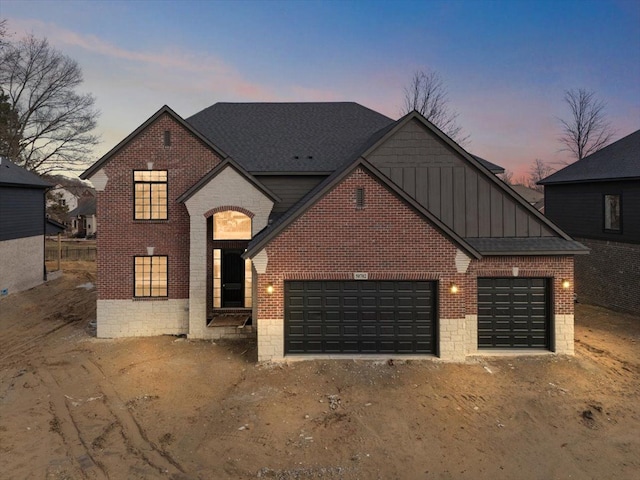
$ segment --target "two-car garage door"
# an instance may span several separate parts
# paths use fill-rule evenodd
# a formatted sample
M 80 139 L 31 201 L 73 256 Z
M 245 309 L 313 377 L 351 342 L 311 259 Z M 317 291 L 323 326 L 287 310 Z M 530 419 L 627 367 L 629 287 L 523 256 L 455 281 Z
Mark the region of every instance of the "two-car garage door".
M 416 281 L 287 281 L 285 285 L 285 354 L 320 354 L 377 353 L 436 354 L 436 282 Z

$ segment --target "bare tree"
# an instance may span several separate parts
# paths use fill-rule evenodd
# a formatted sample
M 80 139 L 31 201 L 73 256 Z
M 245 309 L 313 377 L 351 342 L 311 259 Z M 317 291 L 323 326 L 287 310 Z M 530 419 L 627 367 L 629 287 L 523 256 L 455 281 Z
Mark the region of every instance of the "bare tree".
M 572 89 L 565 92 L 564 99 L 570 109 L 571 116 L 569 120 L 560 119 L 562 130 L 560 141 L 564 146 L 563 150 L 570 151 L 577 161 L 599 150 L 608 144 L 614 134 L 613 130 L 605 115 L 605 103 L 595 97 L 595 92 L 582 89 Z
M 92 95 L 79 93 L 77 89 L 83 81 L 81 69 L 76 62 L 50 46 L 47 40 L 29 36 L 17 42 L 5 44 L 0 53 L 0 96 L 9 107 L 8 111 L 15 119 L 0 119 L 18 123 L 3 130 L 9 138 L 0 139 L 0 145 L 7 149 L 1 153 L 29 170 L 45 173 L 59 169 L 71 170 L 83 168 L 90 161 L 89 156 L 99 139 L 93 133 L 99 112 L 94 108 L 95 100 Z
M 408 113 L 414 110 L 418 111 L 422 115 L 460 145 L 468 144 L 469 136 L 465 134 L 457 121 L 458 113 L 452 110 L 449 105 L 448 92 L 439 73 L 431 70 L 415 71 L 409 85 L 404 88 L 404 103 L 402 114 Z
M 514 177 L 514 172 L 507 169 L 505 169 L 503 173 L 499 174 L 498 177 L 507 184 L 509 185 L 513 185 L 514 184 L 513 175 Z
M 540 159 L 535 159 L 531 165 L 529 171 L 529 176 L 526 187 L 527 186 L 532 189 L 537 191 L 542 192 L 544 189 L 542 185 L 537 185 L 537 182 L 545 178 L 554 172 L 554 168 L 546 163 Z

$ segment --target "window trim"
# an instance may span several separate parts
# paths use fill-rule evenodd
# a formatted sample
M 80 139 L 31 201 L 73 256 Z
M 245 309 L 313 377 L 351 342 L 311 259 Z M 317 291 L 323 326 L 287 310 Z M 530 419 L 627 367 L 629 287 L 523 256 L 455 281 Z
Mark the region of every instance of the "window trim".
M 133 187 L 133 220 L 137 222 L 166 222 L 169 218 L 169 195 L 168 174 L 168 170 L 164 169 L 148 170 L 139 169 L 137 170 L 134 169 L 132 173 Z M 159 185 L 165 185 L 166 196 L 165 215 L 163 218 L 150 216 L 151 218 L 137 218 L 136 187 L 138 184 Z M 165 172 L 166 176 L 166 181 L 136 181 L 136 175 L 139 172 Z M 151 197 L 152 193 L 151 187 L 149 191 L 150 212 L 152 213 L 152 201 Z
M 623 230 L 623 218 L 622 214 L 623 208 L 623 199 L 621 193 L 604 193 L 602 198 L 603 212 L 603 232 L 606 233 L 618 234 L 622 234 Z M 619 218 L 618 220 L 619 224 L 619 228 L 615 229 L 607 228 L 606 224 L 607 218 L 607 207 L 608 209 L 607 197 L 618 197 L 618 202 Z
M 169 296 L 169 266 L 168 255 L 133 255 L 133 290 L 132 294 L 134 299 L 159 299 L 157 300 L 167 299 Z M 166 284 L 166 295 L 153 295 L 152 291 L 153 289 L 151 284 L 150 287 L 150 295 L 136 295 L 136 285 L 137 281 L 136 270 L 136 258 L 166 258 L 166 276 L 165 280 Z M 151 265 L 153 267 L 153 260 Z

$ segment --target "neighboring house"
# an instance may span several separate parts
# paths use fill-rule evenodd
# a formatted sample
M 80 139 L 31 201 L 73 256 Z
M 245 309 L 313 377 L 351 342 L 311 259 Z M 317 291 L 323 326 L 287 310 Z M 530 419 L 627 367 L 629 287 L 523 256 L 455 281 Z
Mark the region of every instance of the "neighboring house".
M 513 190 L 521 196 L 531 205 L 538 211 L 544 212 L 544 193 L 534 190 L 523 185 L 509 185 Z
M 471 156 L 475 158 L 478 161 L 485 167 L 495 175 L 502 174 L 505 172 L 505 169 L 502 167 L 492 163 L 485 159 L 476 155 L 471 154 Z
M 640 313 L 640 129 L 591 155 L 570 165 L 539 182 L 545 189 L 545 214 L 592 251 L 590 255 L 576 259 L 576 288 L 579 301 L 631 312 Z
M 97 191 L 99 217 L 97 331 L 99 337 L 171 334 L 186 334 L 191 338 L 216 338 L 241 334 L 257 335 L 259 360 L 279 360 L 293 356 L 434 355 L 448 361 L 463 361 L 467 355 L 495 352 L 545 350 L 565 354 L 573 353 L 573 257 L 587 250 L 530 206 L 482 164 L 415 111 L 396 121 L 355 103 L 218 103 L 185 120 L 165 106 L 80 176 L 92 181 Z
M 68 213 L 71 231 L 71 235 L 79 237 L 91 237 L 96 235 L 97 231 L 96 204 L 96 198 L 94 193 L 90 192 L 85 192 L 78 200 L 78 207 Z
M 46 280 L 44 249 L 47 224 L 45 213 L 45 192 L 51 185 L 36 175 L 16 165 L 7 159 L 0 156 L 0 295 L 6 295 L 31 288 Z

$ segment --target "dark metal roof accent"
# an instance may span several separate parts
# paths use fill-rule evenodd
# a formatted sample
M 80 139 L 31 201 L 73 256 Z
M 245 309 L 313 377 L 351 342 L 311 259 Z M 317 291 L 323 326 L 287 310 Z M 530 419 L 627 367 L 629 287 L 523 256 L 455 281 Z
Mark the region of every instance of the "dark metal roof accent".
M 580 243 L 574 240 L 555 237 L 513 237 L 511 238 L 466 238 L 465 240 L 482 254 L 487 256 L 496 255 L 566 255 L 585 254 L 589 253 L 589 249 Z
M 388 117 L 353 102 L 314 102 L 308 103 L 217 103 L 186 119 L 192 125 L 224 150 L 248 171 L 255 173 L 268 172 L 303 172 L 334 171 L 356 155 L 360 146 L 376 132 L 394 122 Z
M 461 249 L 474 258 L 481 258 L 479 252 L 431 213 L 418 203 L 378 170 L 364 158 L 359 158 L 352 162 L 344 165 L 321 183 L 275 221 L 260 232 L 252 239 L 243 257 L 251 258 L 265 247 L 275 237 L 337 185 L 354 170 L 358 167 L 362 167 L 366 170 L 388 189 L 426 218 L 442 233 Z
M 116 154 L 127 144 L 140 133 L 150 125 L 156 121 L 161 115 L 165 114 L 169 115 L 197 138 L 206 146 L 211 149 L 223 159 L 229 157 L 222 150 L 188 123 L 167 105 L 165 105 L 154 114 L 135 130 L 103 156 L 84 172 L 80 176 L 81 179 L 89 179 L 95 173 L 112 157 Z
M 5 157 L 0 157 L 0 185 L 6 186 L 27 187 L 42 188 L 44 189 L 52 187 L 53 185 L 43 180 L 40 176 L 17 165 Z
M 178 197 L 177 202 L 180 203 L 186 202 L 190 198 L 210 181 L 227 167 L 233 168 L 250 183 L 259 190 L 276 203 L 282 200 L 272 192 L 253 176 L 246 171 L 231 158 L 227 158 L 204 176 L 199 181 Z
M 623 180 L 640 179 L 640 129 L 580 160 L 539 181 L 538 184 L 544 185 L 598 181 Z
M 383 136 L 366 150 L 361 156 L 365 158 L 374 151 L 374 150 L 408 122 L 415 119 L 420 122 L 437 136 L 458 154 L 482 172 L 484 173 L 487 179 L 495 184 L 500 189 L 516 200 L 519 204 L 540 221 L 564 239 L 571 240 L 570 236 L 564 232 L 556 225 L 534 208 L 519 195 L 515 194 L 513 190 L 504 182 L 495 175 L 472 155 L 465 150 L 438 128 L 418 112 L 414 110 L 397 121 L 393 127 Z

